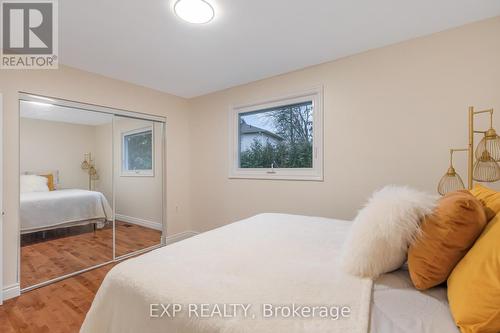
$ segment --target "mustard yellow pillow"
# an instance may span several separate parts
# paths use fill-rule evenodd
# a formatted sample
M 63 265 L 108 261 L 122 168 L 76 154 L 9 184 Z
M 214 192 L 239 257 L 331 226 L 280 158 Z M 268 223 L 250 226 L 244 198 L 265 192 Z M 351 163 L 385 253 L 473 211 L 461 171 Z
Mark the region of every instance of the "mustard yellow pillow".
M 451 311 L 455 321 L 462 333 L 500 333 L 500 215 L 496 215 L 488 224 L 474 245 L 454 269 L 448 279 L 448 298 Z
M 421 227 L 421 231 L 416 240 L 410 247 L 408 253 L 408 267 L 411 280 L 415 287 L 420 290 L 424 290 L 445 282 L 456 265 L 472 246 L 483 230 L 487 222 L 484 208 L 476 198 L 467 191 L 456 191 L 448 194 L 440 199 L 434 212 L 423 219 Z
M 46 174 L 42 175 L 39 175 L 47 178 L 47 184 L 50 192 L 55 190 L 54 179 L 53 174 Z
M 484 205 L 488 221 L 492 219 L 494 216 L 500 212 L 500 192 L 493 190 L 479 184 L 476 184 L 472 190 L 469 192 L 473 195 Z

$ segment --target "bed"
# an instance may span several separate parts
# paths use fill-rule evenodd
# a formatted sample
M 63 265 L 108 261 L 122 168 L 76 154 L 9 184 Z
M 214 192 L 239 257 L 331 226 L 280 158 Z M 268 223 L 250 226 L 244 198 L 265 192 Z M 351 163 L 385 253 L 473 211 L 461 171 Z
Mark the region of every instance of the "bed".
M 44 192 L 35 192 L 21 193 L 20 198 L 20 211 L 21 233 L 24 234 L 66 227 L 71 227 L 81 225 L 102 223 L 107 220 L 112 220 L 112 210 L 105 196 L 100 192 L 76 189 L 63 189 L 59 190 Z
M 114 267 L 105 278 L 83 323 L 80 333 L 106 332 L 111 333 L 153 332 L 186 333 L 279 332 L 380 333 L 425 332 L 456 332 L 447 305 L 445 292 L 437 288 L 423 294 L 412 288 L 406 271 L 402 270 L 383 276 L 374 286 L 371 280 L 346 276 L 337 268 L 337 260 L 344 238 L 352 223 L 348 221 L 280 214 L 262 214 L 196 236 L 126 261 Z M 349 308 L 349 315 L 340 317 L 300 316 L 286 317 L 283 312 L 276 316 L 264 316 L 262 309 L 270 304 L 274 309 L 300 305 L 308 308 L 322 306 Z M 249 315 L 243 311 L 228 311 L 229 316 L 220 316 L 213 311 L 216 304 L 220 310 L 229 304 L 249 304 Z M 193 303 L 196 308 L 208 304 L 209 317 L 200 316 L 197 308 L 191 313 Z

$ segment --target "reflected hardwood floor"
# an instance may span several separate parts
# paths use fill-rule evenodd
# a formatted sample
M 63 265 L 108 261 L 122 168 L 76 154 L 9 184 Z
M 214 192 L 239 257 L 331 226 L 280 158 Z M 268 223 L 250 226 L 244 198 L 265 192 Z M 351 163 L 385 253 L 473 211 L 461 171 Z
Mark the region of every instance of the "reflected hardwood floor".
M 161 231 L 140 226 L 120 221 L 116 221 L 116 249 L 115 249 L 117 257 L 142 249 L 150 247 L 159 244 L 161 241 Z
M 0 308 L 0 332 L 5 333 L 74 333 L 78 332 L 87 312 L 102 281 L 114 264 L 110 264 L 99 268 L 23 294 L 17 298 L 6 301 Z
M 105 228 L 60 238 L 52 239 L 27 245 L 21 247 L 21 288 L 23 288 L 102 263 L 112 260 L 112 227 Z M 116 220 L 116 255 L 120 256 L 126 254 L 158 244 L 161 236 L 160 231 Z

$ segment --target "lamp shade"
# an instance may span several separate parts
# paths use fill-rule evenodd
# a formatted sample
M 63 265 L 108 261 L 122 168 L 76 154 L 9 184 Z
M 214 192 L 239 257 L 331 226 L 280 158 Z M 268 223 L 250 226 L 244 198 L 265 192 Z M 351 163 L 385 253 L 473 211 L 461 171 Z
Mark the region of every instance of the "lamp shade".
M 89 170 L 89 176 L 90 176 L 92 180 L 99 180 L 99 177 L 97 171 L 94 166 L 91 166 Z
M 476 158 L 478 160 L 480 159 L 486 150 L 494 161 L 500 161 L 500 137 L 496 133 L 496 131 L 491 127 L 485 134 L 485 135 L 478 145 L 475 152 Z
M 447 193 L 463 189 L 465 189 L 464 183 L 463 182 L 461 178 L 456 172 L 452 165 L 450 166 L 448 170 L 444 176 L 443 176 L 439 182 L 437 190 L 440 195 L 446 195 Z
M 484 150 L 480 158 L 476 160 L 473 170 L 473 179 L 479 182 L 494 182 L 500 180 L 500 168 L 498 164 L 491 156 L 487 150 Z
M 90 167 L 90 165 L 87 160 L 84 160 L 81 164 L 81 168 L 84 170 L 88 170 Z

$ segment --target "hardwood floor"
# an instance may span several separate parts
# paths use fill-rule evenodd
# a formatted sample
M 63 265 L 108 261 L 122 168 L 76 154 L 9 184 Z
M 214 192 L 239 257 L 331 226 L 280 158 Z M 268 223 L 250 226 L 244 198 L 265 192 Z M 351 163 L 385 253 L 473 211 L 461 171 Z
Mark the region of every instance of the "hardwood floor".
M 0 308 L 0 333 L 69 333 L 78 332 L 87 312 L 100 285 L 106 274 L 115 264 L 113 263 L 41 288 L 24 293 L 17 298 L 6 301 Z M 112 260 L 112 228 L 105 228 L 93 231 L 45 241 L 32 243 L 21 248 L 21 286 L 24 287 L 100 263 L 104 260 Z M 116 226 L 116 252 L 117 256 L 158 244 L 162 232 L 135 225 L 117 221 Z
M 117 257 L 142 249 L 150 247 L 159 244 L 161 241 L 161 231 L 119 221 L 116 221 L 116 243 L 115 247 Z
M 115 264 L 110 264 L 102 267 L 23 294 L 17 298 L 6 301 L 0 308 L 0 333 L 71 333 L 78 332 L 90 307 L 96 292 L 105 276 Z
M 90 231 L 75 235 L 29 244 L 21 247 L 21 288 L 23 288 L 103 263 L 112 260 L 112 240 L 113 234 L 111 226 L 94 231 Z M 161 231 L 147 228 L 133 224 L 116 221 L 116 257 L 152 246 L 160 243 Z

